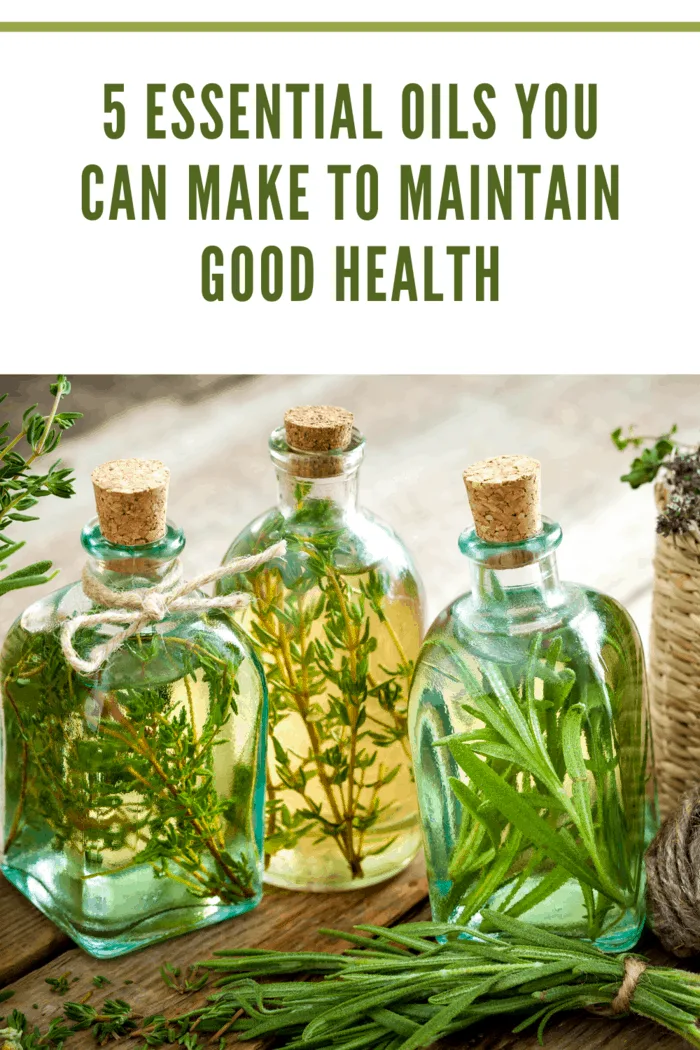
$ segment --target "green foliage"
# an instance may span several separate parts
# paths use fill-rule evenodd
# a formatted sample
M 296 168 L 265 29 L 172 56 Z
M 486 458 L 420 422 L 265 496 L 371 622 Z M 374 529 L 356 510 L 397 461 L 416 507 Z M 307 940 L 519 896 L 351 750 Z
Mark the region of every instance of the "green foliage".
M 198 965 L 218 978 L 217 988 L 202 1006 L 191 1007 L 169 1018 L 161 1014 L 141 1017 L 122 999 L 107 1000 L 100 1006 L 68 1002 L 44 1035 L 17 1012 L 8 1019 L 24 1050 L 59 1050 L 74 1032 L 89 1031 L 98 1044 L 126 1037 L 142 1040 L 140 1047 L 180 1046 L 192 1050 L 218 1043 L 223 1050 L 224 1034 L 289 1050 L 332 1046 L 336 1050 L 418 1050 L 492 1020 L 512 1018 L 514 1035 L 535 1028 L 541 1042 L 548 1023 L 559 1013 L 593 1008 L 619 1025 L 621 1018 L 610 1010 L 625 977 L 625 956 L 611 957 L 580 941 L 566 939 L 496 912 L 484 916 L 501 933 L 498 941 L 473 928 L 469 939 L 456 937 L 454 927 L 435 922 L 409 923 L 390 928 L 363 925 L 356 928 L 367 936 L 330 930 L 321 931 L 354 946 L 345 952 L 284 952 L 261 949 L 229 949 Z M 651 1020 L 684 1038 L 690 1046 L 700 1047 L 700 977 L 682 970 L 648 965 L 639 978 L 628 1012 Z M 289 977 L 325 976 L 325 980 L 290 980 Z
M 181 968 L 165 962 L 160 970 L 161 976 L 166 986 L 182 994 L 201 990 L 208 983 L 209 975 L 207 971 L 202 972 L 200 967 L 196 964 L 188 966 L 183 975 Z
M 667 433 L 655 438 L 635 435 L 633 426 L 628 428 L 628 432 L 624 435 L 621 426 L 611 433 L 611 438 L 617 449 L 624 452 L 630 446 L 636 449 L 642 449 L 641 453 L 633 460 L 629 472 L 621 477 L 622 481 L 630 484 L 631 488 L 635 489 L 654 480 L 662 467 L 676 447 L 675 443 L 671 440 L 678 430 L 675 423 Z
M 70 975 L 70 971 L 69 971 L 57 978 L 45 978 L 46 982 L 54 993 L 64 995 L 67 993 L 70 983 L 69 979 Z
M 353 878 L 362 878 L 364 860 L 391 847 L 393 837 L 370 849 L 366 842 L 367 834 L 385 821 L 393 804 L 384 802 L 381 795 L 402 767 L 381 761 L 384 750 L 398 743 L 409 763 L 407 735 L 408 688 L 413 668 L 386 614 L 386 599 L 391 582 L 377 567 L 351 574 L 342 572 L 337 565 L 354 560 L 346 525 L 332 500 L 306 499 L 308 485 L 300 482 L 296 494 L 298 502 L 293 516 L 258 538 L 256 549 L 283 538 L 288 542 L 284 563 L 270 562 L 254 573 L 225 582 L 229 589 L 248 590 L 253 598 L 250 634 L 264 662 L 270 697 L 270 731 L 276 774 L 268 780 L 267 856 L 283 849 L 293 849 L 304 836 L 314 836 L 314 842 L 332 841 L 343 857 Z M 308 745 L 302 754 L 281 747 L 275 729 L 289 716 L 299 716 L 305 728 Z M 382 636 L 397 663 L 377 672 L 375 655 Z M 320 785 L 322 801 L 314 800 L 308 785 Z M 294 807 L 288 802 L 290 794 L 298 799 Z
M 83 858 L 83 879 L 149 866 L 155 878 L 171 879 L 184 886 L 195 901 L 217 898 L 225 904 L 255 896 L 255 862 L 243 851 L 233 855 L 231 842 L 250 839 L 250 779 L 231 794 L 221 792 L 215 780 L 214 759 L 237 708 L 239 654 L 231 650 L 225 657 L 213 650 L 207 634 L 196 632 L 185 638 L 155 633 L 133 638 L 120 650 L 120 659 L 129 661 L 128 686 L 105 684 L 98 692 L 65 662 L 58 637 L 52 632 L 28 635 L 19 659 L 10 667 L 2 684 L 7 707 L 8 749 L 16 758 L 8 768 L 8 806 L 12 821 L 4 847 L 8 856 L 51 831 L 53 849 L 75 852 Z M 99 640 L 92 628 L 79 633 L 79 644 L 92 646 Z M 207 697 L 199 726 L 195 711 L 195 695 Z M 119 853 L 127 859 L 116 864 L 113 858 Z
M 70 470 L 61 467 L 60 460 L 55 461 L 45 473 L 32 473 L 31 469 L 36 462 L 55 451 L 59 444 L 63 431 L 70 429 L 81 416 L 80 412 L 59 412 L 60 401 L 70 392 L 71 385 L 65 376 L 58 376 L 56 382 L 49 387 L 54 401 L 48 416 L 38 412 L 36 403 L 24 412 L 21 432 L 11 439 L 8 422 L 0 424 L 0 572 L 4 571 L 10 558 L 25 546 L 24 541 L 14 541 L 8 537 L 7 530 L 16 523 L 27 523 L 39 519 L 28 513 L 45 497 L 69 498 L 73 493 L 73 478 Z M 55 572 L 51 574 L 52 562 L 44 560 L 7 574 L 0 579 L 0 596 L 10 591 L 45 583 L 54 578 Z M 7 395 L 1 395 L 0 404 L 6 399 Z
M 74 1022 L 68 1032 L 84 1031 L 89 1030 L 98 1044 L 106 1043 L 109 1039 L 127 1036 L 137 1028 L 137 1021 L 133 1015 L 133 1009 L 130 1004 L 121 999 L 108 999 L 98 1008 L 84 1002 L 68 1002 L 64 1004 L 64 1020 Z
M 231 949 L 205 964 L 218 978 L 220 989 L 202 1008 L 183 1016 L 199 1032 L 216 1031 L 228 1021 L 242 1040 L 270 1039 L 273 1045 L 295 1050 L 316 1046 L 332 1046 L 338 1050 L 416 1050 L 493 1019 L 514 1017 L 516 1034 L 536 1026 L 540 1040 L 549 1021 L 561 1011 L 611 1006 L 625 977 L 625 957 L 609 957 L 584 942 L 569 940 L 498 913 L 487 912 L 484 917 L 500 934 L 498 941 L 473 928 L 470 939 L 456 938 L 454 927 L 435 922 L 411 923 L 392 928 L 361 926 L 356 928 L 372 936 L 363 938 L 330 930 L 322 931 L 358 946 L 342 955 L 333 954 Z M 651 1019 L 684 1037 L 692 1046 L 700 1047 L 700 1032 L 695 1021 L 700 1012 L 700 978 L 683 971 L 650 966 L 641 975 L 629 1011 Z M 288 975 L 327 975 L 323 981 L 289 981 Z
M 563 635 L 534 637 L 521 661 L 501 664 L 483 658 L 473 664 L 460 648 L 444 641 L 426 643 L 431 668 L 464 687 L 463 709 L 474 721 L 475 729 L 436 741 L 436 746 L 448 748 L 456 769 L 464 776 L 449 780 L 463 814 L 448 868 L 452 886 L 436 907 L 440 919 L 467 924 L 498 895 L 498 908 L 511 916 L 521 915 L 554 895 L 570 879 L 578 880 L 587 915 L 583 934 L 595 941 L 624 910 L 636 907 L 641 893 L 643 814 L 647 769 L 647 745 L 643 715 L 624 738 L 627 698 L 634 700 L 638 671 L 631 667 L 615 675 L 617 646 L 609 639 L 605 656 L 612 674 L 609 683 L 595 674 L 585 655 L 579 655 L 573 638 Z

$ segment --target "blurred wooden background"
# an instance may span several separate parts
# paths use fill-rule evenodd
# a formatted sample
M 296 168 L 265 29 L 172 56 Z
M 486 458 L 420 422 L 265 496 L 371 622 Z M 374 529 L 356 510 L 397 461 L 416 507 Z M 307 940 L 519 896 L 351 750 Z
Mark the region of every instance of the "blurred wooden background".
M 522 452 L 542 460 L 544 512 L 562 523 L 565 535 L 559 558 L 562 575 L 609 591 L 628 605 L 647 639 L 655 513 L 650 488 L 634 493 L 618 481 L 632 456 L 615 451 L 608 436 L 614 426 L 635 423 L 641 433 L 657 434 L 675 421 L 690 441 L 700 436 L 697 405 L 700 394 L 700 376 L 128 376 L 72 376 L 73 391 L 66 405 L 87 415 L 64 440 L 63 457 L 77 472 L 77 493 L 73 500 L 46 502 L 39 522 L 15 530 L 27 542 L 26 560 L 49 557 L 63 570 L 55 585 L 78 577 L 82 565 L 79 531 L 94 510 L 89 474 L 98 463 L 114 457 L 139 456 L 162 458 L 172 469 L 170 516 L 187 531 L 186 570 L 195 573 L 217 565 L 231 539 L 250 519 L 275 501 L 275 478 L 267 453 L 267 437 L 289 405 L 315 403 L 341 404 L 352 410 L 368 441 L 361 481 L 363 503 L 394 526 L 412 549 L 426 585 L 430 617 L 467 586 L 467 567 L 457 548 L 457 537 L 470 518 L 460 472 L 472 461 L 504 452 Z M 0 410 L 11 409 L 17 420 L 28 403 L 47 404 L 49 377 L 0 376 L 0 390 L 11 394 Z M 0 632 L 29 600 L 27 591 L 5 597 L 0 606 Z

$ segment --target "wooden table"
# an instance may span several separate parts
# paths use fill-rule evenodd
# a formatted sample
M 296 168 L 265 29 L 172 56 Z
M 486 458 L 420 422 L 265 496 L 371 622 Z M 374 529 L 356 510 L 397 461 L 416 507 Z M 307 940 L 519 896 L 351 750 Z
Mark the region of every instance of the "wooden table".
M 470 461 L 504 452 L 524 452 L 542 459 L 545 510 L 564 524 L 561 572 L 613 593 L 631 608 L 645 636 L 648 630 L 654 512 L 650 493 L 631 493 L 616 480 L 627 462 L 609 446 L 608 432 L 616 425 L 637 422 L 641 432 L 658 433 L 674 421 L 691 436 L 696 433 L 700 377 L 314 377 L 254 377 L 238 384 L 194 385 L 194 394 L 162 377 L 138 406 L 99 426 L 77 430 L 65 444 L 64 456 L 81 479 L 75 499 L 46 507 L 41 522 L 25 534 L 31 558 L 52 557 L 63 569 L 64 582 L 78 576 L 82 560 L 77 533 L 92 511 L 88 471 L 105 459 L 131 455 L 162 457 L 173 469 L 171 512 L 188 534 L 187 571 L 198 572 L 217 564 L 232 535 L 274 499 L 274 482 L 265 451 L 267 435 L 290 404 L 340 403 L 352 408 L 369 441 L 363 476 L 363 502 L 395 525 L 412 548 L 426 583 L 431 617 L 466 583 L 466 567 L 456 548 L 457 535 L 469 520 L 460 472 Z M 179 997 L 164 986 L 158 971 L 164 961 L 183 966 L 228 945 L 285 948 L 338 948 L 315 932 L 322 925 L 348 928 L 359 922 L 387 924 L 428 916 L 423 862 L 418 858 L 401 876 L 368 891 L 329 895 L 269 891 L 258 909 L 240 918 L 110 962 L 97 962 L 78 949 L 9 885 L 0 879 L 0 986 L 10 984 L 17 994 L 4 1010 L 16 1006 L 44 1028 L 64 1001 L 44 981 L 69 971 L 79 980 L 70 988 L 74 999 L 91 990 L 93 974 L 105 974 L 112 983 L 92 993 L 91 1003 L 121 994 L 144 1013 L 174 1010 Z M 685 1043 L 645 1022 L 608 1022 L 583 1015 L 561 1020 L 550 1028 L 545 1044 L 552 1049 L 681 1050 Z M 502 1025 L 469 1034 L 459 1045 L 488 1050 L 535 1050 L 536 1037 L 512 1037 Z M 102 379 L 85 380 L 85 387 L 101 397 L 105 416 L 125 406 Z M 9 594 L 0 605 L 0 633 L 28 599 Z M 89 1037 L 80 1035 L 69 1046 L 89 1045 Z M 660 962 L 659 950 L 648 937 L 653 957 Z

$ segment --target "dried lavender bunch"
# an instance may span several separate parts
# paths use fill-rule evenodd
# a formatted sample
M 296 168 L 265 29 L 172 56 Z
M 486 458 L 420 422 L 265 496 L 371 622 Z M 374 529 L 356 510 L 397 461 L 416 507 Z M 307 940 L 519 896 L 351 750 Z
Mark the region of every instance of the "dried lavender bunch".
M 674 440 L 677 429 L 675 423 L 668 432 L 658 437 L 635 435 L 632 426 L 625 435 L 620 426 L 610 436 L 619 451 L 631 447 L 641 449 L 640 454 L 634 459 L 628 473 L 620 478 L 634 489 L 654 480 L 662 469 L 669 494 L 664 510 L 659 514 L 657 521 L 657 532 L 663 536 L 680 535 L 700 525 L 700 447 L 690 446 Z
M 657 532 L 665 536 L 681 534 L 686 532 L 694 525 L 700 524 L 700 446 L 688 452 L 679 451 L 665 463 L 665 477 L 670 490 L 670 494 L 664 511 L 659 517 L 657 523 Z

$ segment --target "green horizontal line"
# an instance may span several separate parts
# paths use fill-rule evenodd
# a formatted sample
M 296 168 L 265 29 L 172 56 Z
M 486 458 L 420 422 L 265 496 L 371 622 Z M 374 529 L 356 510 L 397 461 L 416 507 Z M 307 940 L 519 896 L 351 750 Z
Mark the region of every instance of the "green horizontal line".
M 54 33 L 59 32 L 114 33 L 134 32 L 149 33 L 186 33 L 201 32 L 224 33 L 350 33 L 538 33 L 700 33 L 700 22 L 619 21 L 555 22 L 492 22 L 436 21 L 414 22 L 397 21 L 375 22 L 325 22 L 321 21 L 299 22 L 212 22 L 128 21 L 18 22 L 0 22 L 0 32 Z

